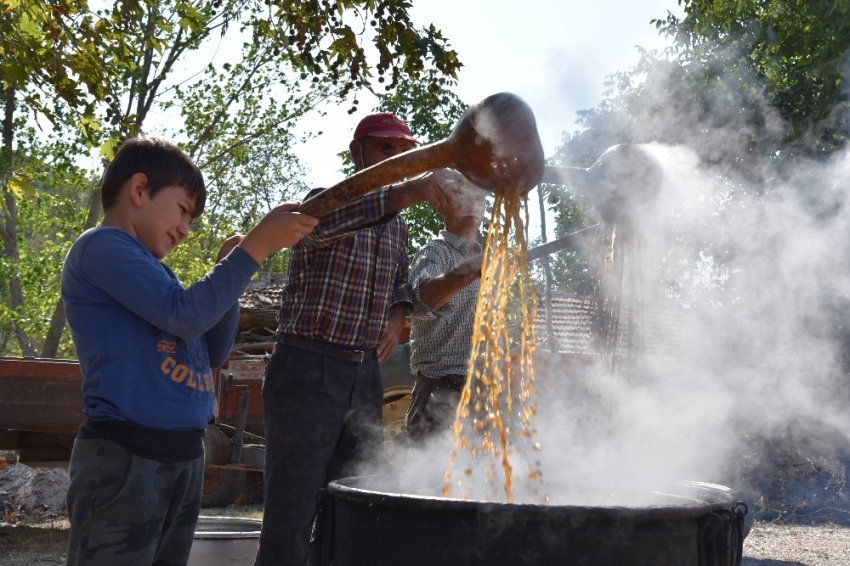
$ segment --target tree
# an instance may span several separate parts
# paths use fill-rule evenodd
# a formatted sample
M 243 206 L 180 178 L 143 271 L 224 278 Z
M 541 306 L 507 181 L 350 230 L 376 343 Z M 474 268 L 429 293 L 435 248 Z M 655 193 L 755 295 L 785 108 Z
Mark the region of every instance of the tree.
M 235 179 L 270 179 L 263 173 L 274 172 L 273 190 L 257 196 L 236 224 L 250 223 L 267 203 L 298 183 L 298 167 L 289 151 L 293 138 L 291 126 L 321 99 L 352 100 L 354 111 L 358 89 L 391 79 L 386 88 L 392 91 L 398 80 L 434 69 L 437 76 L 454 77 L 460 63 L 435 27 L 416 29 L 408 17 L 409 3 L 366 0 L 323 2 L 220 0 L 212 3 L 186 0 L 128 0 L 91 10 L 85 0 L 54 0 L 32 3 L 0 0 L 0 25 L 5 33 L 0 42 L 5 93 L 4 176 L 10 180 L 13 163 L 16 101 L 21 98 L 36 119 L 47 118 L 61 134 L 74 141 L 65 150 L 78 155 L 95 145 L 107 161 L 123 139 L 149 130 L 150 113 L 177 109 L 185 126 L 162 129 L 162 133 L 178 139 L 205 168 L 213 194 L 211 212 L 198 226 L 207 236 L 175 257 L 176 269 L 185 280 L 201 271 L 198 260 L 215 256 L 207 246 L 235 223 L 227 219 L 246 201 L 235 196 L 257 193 Z M 226 67 L 208 66 L 201 79 L 182 77 L 179 65 L 190 54 L 199 52 L 217 34 L 226 35 L 235 26 L 244 37 L 243 59 Z M 19 264 L 16 198 L 22 186 L 21 181 L 6 184 L 5 255 L 14 264 Z M 57 303 L 41 355 L 54 355 L 64 323 L 61 303 Z M 90 203 L 85 222 L 95 224 L 100 212 L 94 183 L 78 187 L 91 195 L 76 200 Z M 24 299 L 13 270 L 10 274 L 12 312 L 20 312 Z M 273 83 L 296 94 L 277 103 L 266 98 Z M 31 337 L 20 327 L 17 338 L 23 353 L 35 353 Z M 179 262 L 191 258 L 184 274 Z
M 0 254 L 0 281 L 20 280 L 21 302 L 12 302 L 9 295 L 12 289 L 9 285 L 0 288 L 0 343 L 5 353 L 14 353 L 19 346 L 18 331 L 45 341 L 55 340 L 57 353 L 67 356 L 74 352 L 69 336 L 51 336 L 49 332 L 55 309 L 51 310 L 59 294 L 61 267 L 69 242 L 75 238 L 79 226 L 86 223 L 91 195 L 77 188 L 93 184 L 88 173 L 75 162 L 74 155 L 61 139 L 46 143 L 39 140 L 36 132 L 31 128 L 22 128 L 17 135 L 17 148 L 14 169 L 32 188 L 31 192 L 15 196 L 18 254 L 14 257 L 8 254 Z M 17 329 L 11 336 L 5 329 Z
M 799 158 L 822 158 L 845 143 L 850 125 L 847 92 L 842 70 L 850 49 L 850 6 L 846 2 L 779 0 L 765 2 L 682 0 L 686 16 L 682 20 L 668 12 L 667 18 L 652 20 L 659 32 L 674 38 L 674 46 L 662 54 L 642 51 L 636 67 L 608 78 L 605 99 L 595 108 L 578 113 L 582 131 L 566 136 L 556 158 L 562 160 L 567 156 L 577 165 L 586 166 L 607 147 L 616 143 L 654 141 L 692 146 L 706 163 L 724 166 L 730 175 L 739 175 L 756 185 L 764 186 L 764 164 L 770 164 L 769 176 L 788 168 Z
M 717 67 L 719 72 L 727 76 L 743 78 L 735 90 L 740 93 L 749 90 L 760 91 L 788 125 L 784 150 L 810 156 L 827 153 L 844 146 L 850 133 L 850 110 L 846 80 L 846 63 L 850 45 L 850 3 L 838 0 L 772 0 L 761 2 L 738 0 L 682 0 L 686 17 L 679 19 L 671 14 L 654 22 L 660 31 L 675 39 L 675 48 L 681 63 L 690 64 L 700 61 Z

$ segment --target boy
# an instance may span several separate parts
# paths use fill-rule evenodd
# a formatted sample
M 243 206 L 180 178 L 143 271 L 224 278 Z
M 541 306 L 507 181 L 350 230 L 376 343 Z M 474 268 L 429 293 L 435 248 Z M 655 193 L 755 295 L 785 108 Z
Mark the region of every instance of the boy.
M 212 418 L 213 380 L 210 368 L 219 366 L 229 354 L 238 326 L 238 299 L 261 262 L 274 250 L 293 245 L 318 222 L 312 217 L 291 212 L 295 205 L 281 205 L 269 212 L 246 236 L 233 236 L 222 245 L 215 268 L 188 290 L 160 260 L 188 235 L 189 224 L 202 213 L 207 195 L 202 174 L 189 157 L 173 144 L 157 139 L 133 139 L 126 141 L 107 168 L 102 181 L 103 223 L 84 233 L 73 244 L 65 260 L 60 288 L 83 376 L 83 402 L 86 417 L 72 449 L 67 507 L 71 525 L 67 565 L 175 565 L 187 563 L 199 511 L 204 461 L 202 436 Z

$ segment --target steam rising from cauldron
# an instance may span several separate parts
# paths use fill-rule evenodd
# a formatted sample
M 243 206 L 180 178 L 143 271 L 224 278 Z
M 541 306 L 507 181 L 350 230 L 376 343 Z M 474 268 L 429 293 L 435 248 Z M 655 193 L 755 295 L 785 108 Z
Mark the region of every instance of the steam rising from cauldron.
M 735 128 L 711 132 L 712 145 L 700 156 L 683 147 L 643 145 L 662 164 L 664 181 L 656 202 L 641 213 L 642 263 L 645 319 L 644 344 L 638 376 L 631 380 L 599 370 L 565 354 L 536 364 L 539 407 L 538 423 L 544 485 L 571 484 L 614 485 L 636 489 L 670 479 L 746 484 L 742 463 L 752 449 L 753 437 L 784 438 L 816 448 L 818 442 L 847 445 L 850 415 L 847 410 L 850 308 L 850 210 L 848 206 L 850 156 L 840 153 L 823 162 L 799 161 L 789 172 L 747 172 L 750 178 L 772 178 L 759 186 L 731 173 L 727 161 L 745 150 L 746 138 Z M 409 493 L 439 493 L 452 438 L 448 432 L 424 448 L 411 450 L 401 474 Z M 706 151 L 718 159 L 705 159 Z
M 543 469 L 561 481 L 640 485 L 663 478 L 701 479 L 723 483 L 739 481 L 751 437 L 778 438 L 792 431 L 799 443 L 828 438 L 830 443 L 847 427 L 847 377 L 841 359 L 846 346 L 836 304 L 845 315 L 848 295 L 847 257 L 848 210 L 843 209 L 850 161 L 842 154 L 826 165 L 812 163 L 782 182 L 774 181 L 770 199 L 741 182 L 722 178 L 685 148 L 648 146 L 664 167 L 664 185 L 656 203 L 641 224 L 646 324 L 640 378 L 633 383 L 605 374 L 592 375 L 578 367 L 537 377 L 544 401 L 540 417 Z M 812 198 L 818 189 L 829 201 Z

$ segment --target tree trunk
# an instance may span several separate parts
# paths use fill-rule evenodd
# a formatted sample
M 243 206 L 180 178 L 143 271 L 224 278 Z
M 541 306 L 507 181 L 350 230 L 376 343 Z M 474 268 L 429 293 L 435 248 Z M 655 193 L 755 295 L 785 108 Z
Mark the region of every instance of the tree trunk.
M 13 85 L 5 90 L 5 113 L 3 127 L 3 150 L 4 154 L 3 167 L 5 174 L 3 178 L 4 182 L 4 199 L 6 206 L 6 212 L 3 233 L 5 252 L 15 265 L 19 263 L 19 253 L 17 242 L 16 224 L 17 220 L 17 203 L 14 195 L 5 186 L 13 172 L 13 151 L 15 102 L 16 89 Z M 15 274 L 9 281 L 10 299 L 13 310 L 18 311 L 24 306 L 23 296 L 20 278 Z M 31 339 L 24 330 L 17 320 L 14 325 L 16 336 L 23 356 L 35 356 L 35 349 Z
M 51 358 L 56 358 L 62 335 L 65 330 L 65 326 L 66 318 L 64 308 L 64 302 L 60 296 L 54 308 L 47 334 L 41 352 L 40 357 Z M 101 212 L 101 201 L 99 188 L 95 187 L 92 192 L 88 208 L 88 213 L 85 225 L 84 230 L 95 226 L 99 219 Z

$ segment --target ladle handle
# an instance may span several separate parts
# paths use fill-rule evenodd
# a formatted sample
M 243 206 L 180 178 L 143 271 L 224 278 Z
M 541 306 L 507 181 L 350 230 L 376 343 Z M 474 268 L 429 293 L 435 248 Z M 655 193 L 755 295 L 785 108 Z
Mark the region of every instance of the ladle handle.
M 551 254 L 569 247 L 573 245 L 582 237 L 587 236 L 585 234 L 599 225 L 595 224 L 549 242 L 540 245 L 528 250 L 527 255 L 528 261 L 532 261 Z
M 548 165 L 544 167 L 543 175 L 540 182 L 545 183 L 556 184 L 579 187 L 583 188 L 586 184 L 589 173 L 588 169 L 570 166 L 550 166 Z
M 318 218 L 372 191 L 409 176 L 435 169 L 454 166 L 454 152 L 448 139 L 396 155 L 350 176 L 333 186 L 303 201 L 295 210 Z
M 596 228 L 600 224 L 594 224 L 547 243 L 535 247 L 527 251 L 526 256 L 529 262 L 562 250 L 575 245 L 577 241 L 586 236 L 588 232 Z M 477 273 L 479 278 L 481 275 L 481 269 Z M 464 263 L 472 262 L 471 258 Z M 474 257 L 482 258 L 481 254 Z

